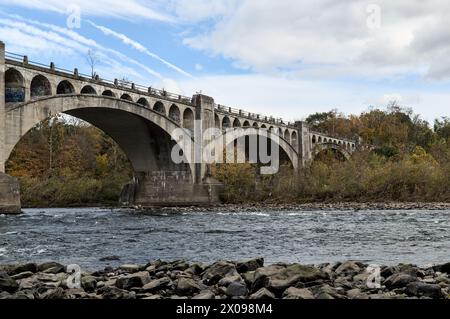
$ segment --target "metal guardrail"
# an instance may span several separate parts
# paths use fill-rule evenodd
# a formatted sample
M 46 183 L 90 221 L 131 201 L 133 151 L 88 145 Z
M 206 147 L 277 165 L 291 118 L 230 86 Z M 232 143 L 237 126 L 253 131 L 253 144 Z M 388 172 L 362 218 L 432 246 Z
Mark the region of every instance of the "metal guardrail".
M 47 69 L 51 71 L 55 71 L 72 76 L 76 76 L 85 79 L 97 81 L 100 83 L 105 83 L 119 89 L 123 89 L 139 93 L 161 97 L 173 100 L 177 100 L 187 104 L 192 104 L 192 98 L 169 92 L 163 89 L 158 89 L 122 80 L 115 79 L 114 81 L 103 79 L 96 75 L 92 76 L 87 74 L 79 73 L 77 67 L 73 71 L 62 68 L 56 67 L 54 63 L 52 62 L 48 65 L 28 60 L 28 56 L 21 55 L 7 51 L 5 54 L 5 58 L 27 65 L 29 65 Z M 228 107 L 219 104 L 216 105 L 216 109 L 225 113 L 232 114 L 242 117 L 275 125 L 292 126 L 294 125 L 289 122 L 285 122 L 280 118 L 249 112 L 239 109 Z

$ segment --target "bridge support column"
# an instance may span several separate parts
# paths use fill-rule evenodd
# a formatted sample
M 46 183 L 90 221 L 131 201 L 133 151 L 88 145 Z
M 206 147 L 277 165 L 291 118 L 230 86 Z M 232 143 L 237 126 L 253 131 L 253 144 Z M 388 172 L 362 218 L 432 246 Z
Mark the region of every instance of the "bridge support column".
M 310 131 L 309 127 L 307 123 L 302 121 L 297 121 L 299 122 L 294 123 L 298 130 L 298 145 L 299 163 L 298 167 L 301 168 L 305 166 L 312 158 L 312 147 L 310 139 L 309 140 Z
M 18 180 L 5 174 L 5 167 L 6 157 L 5 152 L 6 118 L 5 111 L 6 113 L 5 104 L 5 46 L 3 42 L 0 42 L 0 214 L 16 214 L 21 212 L 20 193 L 20 189 Z

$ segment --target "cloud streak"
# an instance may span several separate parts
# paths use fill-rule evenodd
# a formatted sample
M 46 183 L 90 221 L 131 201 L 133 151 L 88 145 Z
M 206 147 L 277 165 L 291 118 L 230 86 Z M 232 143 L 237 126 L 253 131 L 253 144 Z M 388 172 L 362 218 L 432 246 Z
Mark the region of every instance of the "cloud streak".
M 158 55 L 148 50 L 145 46 L 138 42 L 121 33 L 112 30 L 104 26 L 98 25 L 91 21 L 88 21 L 91 25 L 99 30 L 108 36 L 111 36 L 120 40 L 125 44 L 140 52 L 145 54 L 157 60 L 162 63 L 168 67 L 185 76 L 189 77 L 193 77 L 191 74 L 162 58 Z

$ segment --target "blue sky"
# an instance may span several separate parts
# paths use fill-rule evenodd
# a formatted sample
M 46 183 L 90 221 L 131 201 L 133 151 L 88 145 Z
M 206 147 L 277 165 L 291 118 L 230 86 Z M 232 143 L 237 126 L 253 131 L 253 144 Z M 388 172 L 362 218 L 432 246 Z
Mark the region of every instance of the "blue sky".
M 430 121 L 442 116 L 450 116 L 450 59 L 450 34 L 445 13 L 450 11 L 450 3 L 441 0 L 419 1 L 400 0 L 396 1 L 324 0 L 311 1 L 289 0 L 165 0 L 143 1 L 139 0 L 59 1 L 24 0 L 8 1 L 0 0 L 0 40 L 5 42 L 8 51 L 28 55 L 30 60 L 44 63 L 55 62 L 57 66 L 69 69 L 77 67 L 84 73 L 90 72 L 86 57 L 88 50 L 93 50 L 100 60 L 95 69 L 103 78 L 110 79 L 125 77 L 140 84 L 153 86 L 189 96 L 199 91 L 214 97 L 217 103 L 292 120 L 299 120 L 314 112 L 325 111 L 336 108 L 347 114 L 364 112 L 370 105 L 383 107 L 390 101 L 395 99 Z M 80 12 L 80 27 L 73 24 Z

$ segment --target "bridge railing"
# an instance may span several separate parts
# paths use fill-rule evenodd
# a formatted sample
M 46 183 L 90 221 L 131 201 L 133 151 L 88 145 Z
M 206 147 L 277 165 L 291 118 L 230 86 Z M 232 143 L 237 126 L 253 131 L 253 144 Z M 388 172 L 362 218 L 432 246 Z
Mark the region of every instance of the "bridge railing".
M 98 74 L 90 75 L 79 72 L 76 67 L 73 71 L 58 67 L 52 62 L 48 65 L 43 64 L 38 62 L 30 61 L 27 56 L 22 55 L 6 51 L 5 54 L 5 58 L 18 62 L 24 65 L 29 65 L 38 67 L 50 71 L 56 71 L 71 77 L 75 76 L 81 80 L 86 80 L 98 82 L 98 84 L 106 84 L 113 87 L 130 91 L 135 93 L 160 97 L 181 102 L 188 104 L 192 104 L 192 98 L 169 92 L 164 89 L 158 89 L 148 86 L 140 85 L 130 81 L 114 79 L 113 81 L 101 78 Z M 289 122 L 284 122 L 283 119 L 245 111 L 243 110 L 224 106 L 219 104 L 220 105 L 216 105 L 216 109 L 223 112 L 245 118 L 270 124 L 295 128 L 293 123 Z
M 81 79 L 93 80 L 101 84 L 107 84 L 116 88 L 132 91 L 143 94 L 157 96 L 173 100 L 181 101 L 185 103 L 192 104 L 191 98 L 182 95 L 169 92 L 163 89 L 158 89 L 134 83 L 130 81 L 114 79 L 113 81 L 111 80 L 101 78 L 98 74 L 90 75 L 78 72 L 77 67 L 73 71 L 58 67 L 57 68 L 52 61 L 49 66 L 38 62 L 30 61 L 27 56 L 17 54 L 10 52 L 5 52 L 5 58 L 11 60 L 18 62 L 24 65 L 29 65 L 39 67 L 51 71 L 56 71 L 68 75 L 77 77 Z
M 242 117 L 253 120 L 258 121 L 264 122 L 270 124 L 288 126 L 293 126 L 293 123 L 283 121 L 283 119 L 279 118 L 275 118 L 272 116 L 268 116 L 256 113 L 254 113 L 248 112 L 243 110 L 225 106 L 223 105 L 217 104 L 216 109 L 225 113 Z

